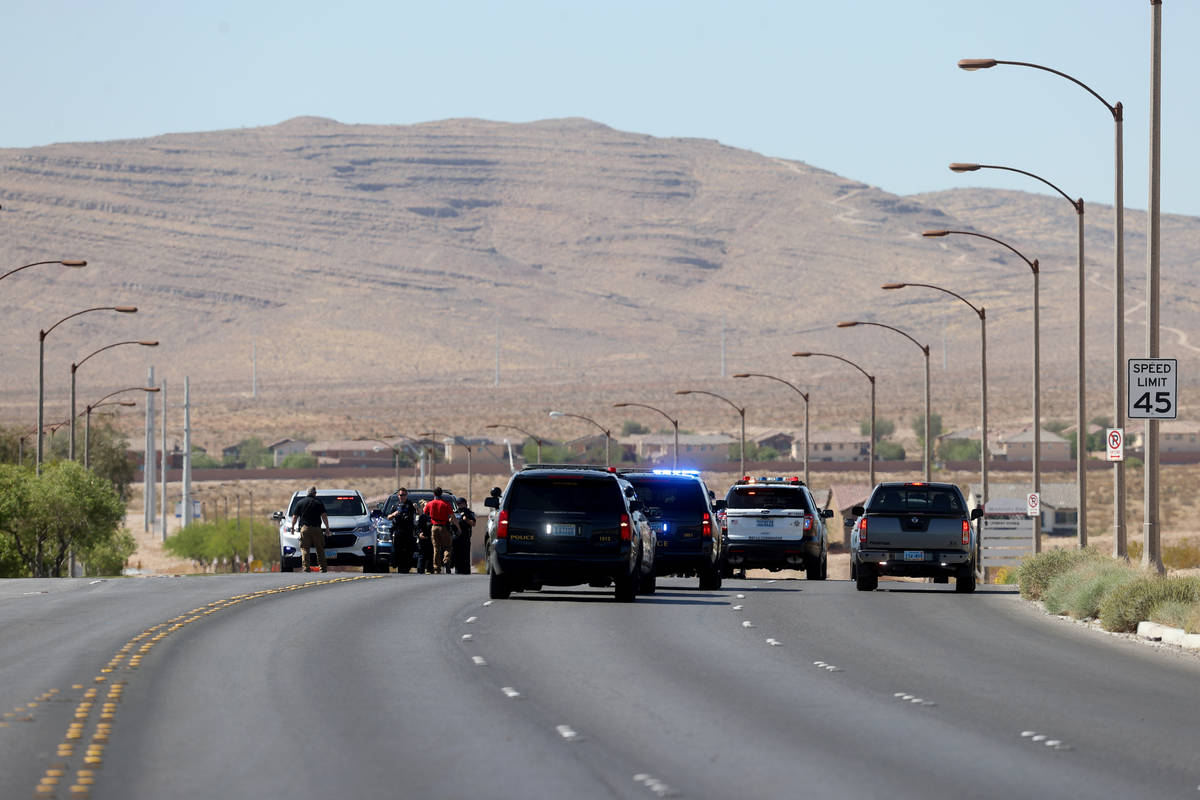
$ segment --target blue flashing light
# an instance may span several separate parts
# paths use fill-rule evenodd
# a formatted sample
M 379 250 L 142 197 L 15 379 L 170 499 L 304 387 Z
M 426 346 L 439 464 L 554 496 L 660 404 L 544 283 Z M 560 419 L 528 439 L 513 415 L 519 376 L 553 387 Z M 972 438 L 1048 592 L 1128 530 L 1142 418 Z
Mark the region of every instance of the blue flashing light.
M 686 469 L 653 469 L 651 474 L 661 475 L 700 476 L 701 470 Z

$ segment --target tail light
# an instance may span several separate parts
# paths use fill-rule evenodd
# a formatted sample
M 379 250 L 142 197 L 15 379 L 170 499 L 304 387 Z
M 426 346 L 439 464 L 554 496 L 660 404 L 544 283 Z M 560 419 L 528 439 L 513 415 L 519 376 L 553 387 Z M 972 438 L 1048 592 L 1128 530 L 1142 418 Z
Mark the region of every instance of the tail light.
M 858 539 L 860 544 L 867 542 L 867 517 L 863 517 L 859 520 L 858 527 Z
M 620 519 L 620 540 L 623 542 L 630 542 L 632 537 L 631 525 L 629 515 L 622 513 Z
M 702 516 L 701 525 L 701 533 L 703 539 L 712 539 L 712 521 L 709 513 L 705 512 Z
M 806 514 L 803 518 L 803 528 L 805 532 L 810 532 L 813 527 L 813 517 Z
M 508 535 L 509 515 L 507 510 L 501 510 L 497 518 L 496 535 L 496 539 L 507 539 Z
M 962 520 L 962 537 L 961 541 L 963 545 L 970 545 L 970 536 L 971 530 L 969 521 L 966 520 Z

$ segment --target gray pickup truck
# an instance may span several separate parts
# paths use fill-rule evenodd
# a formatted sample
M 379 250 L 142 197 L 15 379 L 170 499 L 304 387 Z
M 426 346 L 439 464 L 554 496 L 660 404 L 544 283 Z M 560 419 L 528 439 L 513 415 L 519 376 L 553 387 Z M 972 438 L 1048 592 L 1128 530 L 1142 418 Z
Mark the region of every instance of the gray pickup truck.
M 976 583 L 975 532 L 971 522 L 981 517 L 981 508 L 973 509 L 968 513 L 964 498 L 957 485 L 944 483 L 906 482 L 884 482 L 875 487 L 865 506 L 853 507 L 856 518 L 851 537 L 851 572 L 859 591 L 872 591 L 877 588 L 880 575 L 932 577 L 935 583 L 947 583 L 950 577 L 954 577 L 956 592 L 974 592 Z

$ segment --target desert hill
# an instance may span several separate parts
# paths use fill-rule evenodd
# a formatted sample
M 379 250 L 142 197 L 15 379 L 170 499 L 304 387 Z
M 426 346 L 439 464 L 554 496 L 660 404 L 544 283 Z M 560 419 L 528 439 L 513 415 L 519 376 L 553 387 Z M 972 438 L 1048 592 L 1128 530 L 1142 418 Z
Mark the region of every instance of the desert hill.
M 705 387 L 754 405 L 757 424 L 795 424 L 794 395 L 721 377 L 722 339 L 727 373 L 748 370 L 788 375 L 822 398 L 826 426 L 864 415 L 865 380 L 831 359 L 791 359 L 792 350 L 832 351 L 856 359 L 879 377 L 881 412 L 898 418 L 916 410 L 921 389 L 920 353 L 899 337 L 878 329 L 836 330 L 839 319 L 875 320 L 903 328 L 932 346 L 939 408 L 949 422 L 971 423 L 978 401 L 978 321 L 965 306 L 928 289 L 882 292 L 881 282 L 939 283 L 986 307 L 993 406 L 1015 422 L 1028 413 L 1030 277 L 1024 262 L 976 238 L 922 239 L 927 228 L 975 229 L 1008 241 L 1041 262 L 1046 416 L 1071 417 L 1074 399 L 1075 217 L 1061 197 L 968 188 L 903 198 L 800 162 L 781 160 L 699 139 L 663 139 L 615 130 L 581 118 L 517 124 L 461 119 L 406 126 L 349 125 L 305 116 L 270 127 L 0 150 L 0 263 L 6 268 L 49 258 L 86 258 L 83 271 L 39 266 L 4 281 L 0 298 L 6 318 L 0 420 L 33 424 L 37 381 L 37 330 L 93 305 L 137 304 L 136 316 L 95 312 L 64 324 L 46 339 L 47 422 L 65 417 L 70 363 L 106 343 L 157 337 L 160 348 L 118 347 L 83 366 L 78 374 L 80 405 L 121 386 L 142 383 L 152 362 L 177 401 L 186 374 L 208 431 L 327 435 L 411 425 L 475 434 L 483 417 L 533 421 L 545 428 L 544 409 L 570 403 L 580 414 L 607 413 L 616 400 L 671 404 L 689 415 L 686 427 L 732 426 L 722 408 L 671 395 L 674 387 Z M 1167 215 L 1163 223 L 1163 356 L 1178 356 L 1185 380 L 1197 374 L 1197 343 L 1186 338 L 1200 320 L 1200 219 Z M 1112 210 L 1089 200 L 1087 219 L 1089 413 L 1106 413 L 1112 401 Z M 1145 214 L 1126 213 L 1129 356 L 1144 350 Z

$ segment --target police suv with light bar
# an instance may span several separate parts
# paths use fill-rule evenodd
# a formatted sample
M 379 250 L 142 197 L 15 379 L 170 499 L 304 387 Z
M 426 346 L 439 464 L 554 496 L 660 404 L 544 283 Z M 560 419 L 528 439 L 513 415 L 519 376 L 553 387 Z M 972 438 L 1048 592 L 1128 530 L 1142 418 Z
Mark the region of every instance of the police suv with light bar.
M 786 569 L 804 569 L 808 580 L 824 580 L 827 576 L 828 540 L 824 520 L 832 516 L 832 509 L 818 509 L 809 489 L 798 477 L 757 477 L 745 476 L 730 487 L 724 501 L 718 501 L 718 507 L 724 514 L 725 575 L 749 568 L 765 568 L 775 571 Z
M 722 581 L 720 570 L 722 552 L 720 535 L 714 535 L 716 523 L 712 494 L 696 470 L 621 470 L 621 475 L 633 485 L 656 539 L 655 574 L 659 576 L 673 575 L 698 576 L 700 590 L 720 590 Z

